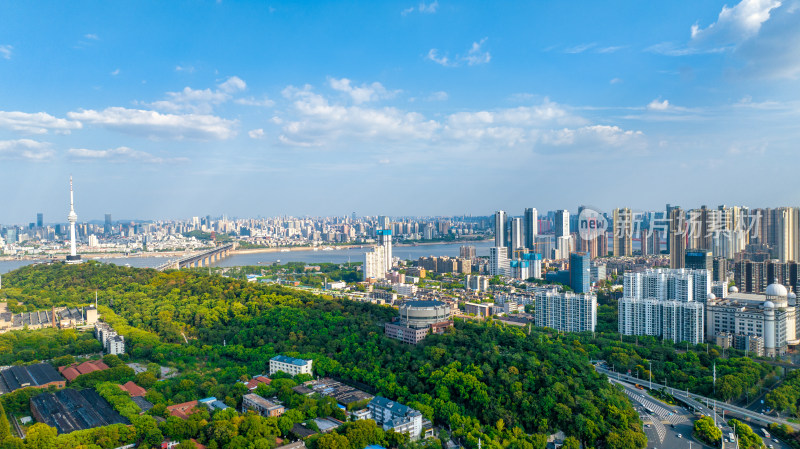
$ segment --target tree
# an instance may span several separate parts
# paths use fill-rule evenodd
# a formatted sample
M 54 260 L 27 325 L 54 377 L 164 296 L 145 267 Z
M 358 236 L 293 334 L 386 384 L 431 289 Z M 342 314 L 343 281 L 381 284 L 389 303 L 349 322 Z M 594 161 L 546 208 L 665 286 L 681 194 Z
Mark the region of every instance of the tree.
M 565 449 L 580 449 L 580 443 L 577 438 L 571 436 L 569 437 L 568 437 L 564 440 L 562 448 Z
M 4 441 L 11 436 L 10 425 L 8 418 L 2 405 L 0 402 L 0 441 Z
M 694 430 L 697 434 L 699 438 L 708 443 L 714 445 L 718 444 L 722 437 L 722 433 L 720 429 L 714 425 L 714 422 L 712 418 L 704 416 L 697 420 L 694 425 Z
M 48 449 L 55 448 L 57 433 L 57 429 L 49 426 L 43 423 L 36 423 L 29 428 L 25 439 L 26 447 L 38 449 Z
M 316 449 L 350 449 L 350 444 L 347 438 L 333 431 L 327 434 L 324 434 L 316 439 L 314 444 Z

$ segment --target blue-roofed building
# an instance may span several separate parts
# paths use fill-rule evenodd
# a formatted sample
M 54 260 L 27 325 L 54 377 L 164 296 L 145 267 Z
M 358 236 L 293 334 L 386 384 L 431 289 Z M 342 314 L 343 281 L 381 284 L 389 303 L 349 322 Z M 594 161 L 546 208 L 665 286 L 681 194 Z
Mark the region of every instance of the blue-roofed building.
M 280 371 L 294 376 L 300 374 L 312 374 L 312 364 L 313 360 L 306 360 L 280 355 L 278 355 L 270 359 L 270 376 Z
M 376 396 L 367 406 L 372 418 L 377 424 L 382 425 L 385 431 L 392 429 L 396 432 L 400 432 L 409 434 L 411 440 L 417 440 L 420 436 L 423 428 L 422 423 L 422 413 L 407 406 L 380 396 Z

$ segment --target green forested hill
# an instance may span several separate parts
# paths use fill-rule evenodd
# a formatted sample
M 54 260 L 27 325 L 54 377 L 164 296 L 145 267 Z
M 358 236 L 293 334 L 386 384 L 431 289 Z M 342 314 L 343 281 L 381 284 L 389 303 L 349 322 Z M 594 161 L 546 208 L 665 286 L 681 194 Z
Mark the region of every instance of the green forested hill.
M 416 407 L 466 445 L 475 448 L 480 437 L 485 447 L 543 448 L 545 435 L 559 429 L 593 447 L 640 448 L 646 445 L 640 421 L 623 394 L 594 372 L 589 362 L 589 349 L 577 338 L 537 332 L 530 336 L 521 329 L 488 323 L 457 322 L 455 329 L 445 335 L 431 336 L 421 346 L 407 346 L 383 336 L 381 324 L 397 314 L 391 308 L 347 301 L 336 301 L 274 286 L 265 286 L 187 271 L 165 273 L 90 263 L 74 266 L 60 265 L 26 267 L 4 277 L 4 294 L 12 303 L 19 300 L 36 307 L 74 303 L 89 303 L 98 289 L 102 311 L 109 306 L 117 316 L 106 314 L 129 340 L 129 353 L 135 358 L 182 364 L 180 368 L 237 370 L 251 375 L 266 371 L 268 358 L 280 352 L 314 358 L 317 373 L 363 382 L 378 393 Z M 186 345 L 182 333 L 190 340 Z

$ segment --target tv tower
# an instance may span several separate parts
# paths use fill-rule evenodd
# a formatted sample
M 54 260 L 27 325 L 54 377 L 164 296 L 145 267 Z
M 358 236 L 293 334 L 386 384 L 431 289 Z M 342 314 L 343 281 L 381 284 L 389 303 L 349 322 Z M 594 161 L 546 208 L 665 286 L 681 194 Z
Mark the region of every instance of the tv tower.
M 68 216 L 68 220 L 70 224 L 70 253 L 67 257 L 67 262 L 80 263 L 80 257 L 77 253 L 76 246 L 76 232 L 75 225 L 77 221 L 77 215 L 74 209 L 74 199 L 72 178 L 70 175 L 70 211 Z

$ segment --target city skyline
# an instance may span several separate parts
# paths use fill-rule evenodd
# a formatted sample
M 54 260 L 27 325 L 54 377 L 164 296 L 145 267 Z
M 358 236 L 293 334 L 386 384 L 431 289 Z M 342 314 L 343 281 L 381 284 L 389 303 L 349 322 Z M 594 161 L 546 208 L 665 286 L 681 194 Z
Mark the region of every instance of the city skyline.
M 414 215 L 487 215 L 498 209 L 521 212 L 532 203 L 540 210 L 557 210 L 565 204 L 593 204 L 608 211 L 620 206 L 653 211 L 667 202 L 688 208 L 706 204 L 754 204 L 765 207 L 797 204 L 796 193 L 783 187 L 794 175 L 800 106 L 800 58 L 799 1 L 626 3 L 614 8 L 592 2 L 489 6 L 473 2 L 357 2 L 347 5 L 232 3 L 73 5 L 47 1 L 4 5 L 0 17 L 0 139 L 0 187 L 7 193 L 1 222 L 28 223 L 37 211 L 49 217 L 63 216 L 63 182 L 71 174 L 80 190 L 82 217 L 184 218 L 203 213 L 236 216 L 379 214 Z M 471 185 L 471 196 L 434 195 L 440 189 L 426 189 L 425 202 L 404 186 Z M 45 8 L 53 13 L 45 23 L 35 11 Z M 387 193 L 394 199 L 391 210 L 383 210 Z

